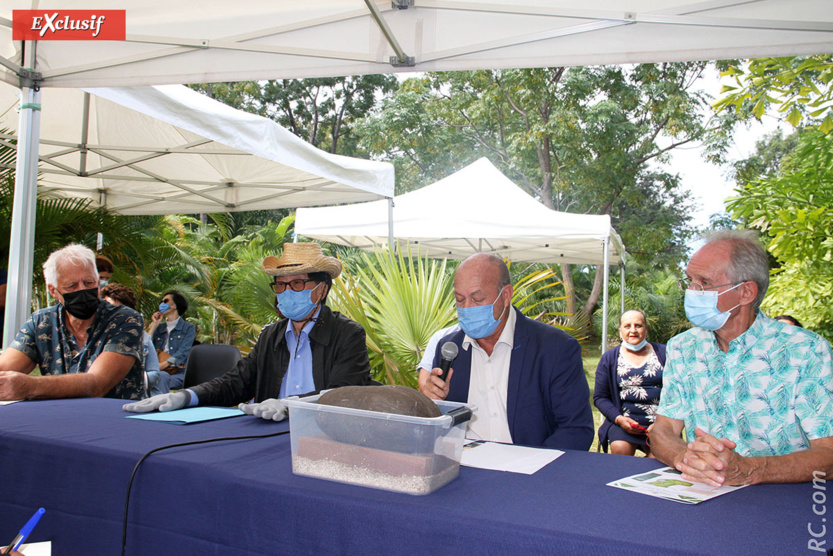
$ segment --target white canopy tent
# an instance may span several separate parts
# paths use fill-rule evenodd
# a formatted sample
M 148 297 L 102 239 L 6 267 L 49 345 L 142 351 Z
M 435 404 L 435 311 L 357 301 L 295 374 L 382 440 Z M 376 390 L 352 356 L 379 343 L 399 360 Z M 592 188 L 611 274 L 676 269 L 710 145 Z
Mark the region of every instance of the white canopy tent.
M 115 212 L 126 214 L 161 214 L 225 212 L 334 204 L 393 197 L 394 171 L 391 164 L 335 155 L 319 150 L 268 118 L 237 110 L 186 87 L 175 85 L 148 87 L 44 90 L 41 115 L 39 189 L 55 195 L 89 198 Z M 13 147 L 18 125 L 18 89 L 0 84 L 0 128 L 10 131 L 0 135 L 0 142 Z
M 606 342 L 608 294 L 608 267 L 617 263 L 624 273 L 626 253 L 621 240 L 613 228 L 609 215 L 585 215 L 552 211 L 524 192 L 498 170 L 488 159 L 483 158 L 435 183 L 394 198 L 393 217 L 393 236 L 400 245 L 408 244 L 422 255 L 434 258 L 462 259 L 476 252 L 491 252 L 516 262 L 563 263 L 602 265 L 604 272 L 603 307 L 603 346 Z M 329 242 L 370 250 L 386 248 L 388 239 L 388 205 L 384 200 L 336 207 L 300 208 L 296 211 L 295 229 L 297 234 Z
M 114 3 L 110 0 L 4 0 L 0 13 L 0 56 L 6 59 L 2 79 L 18 86 L 21 66 L 31 69 L 43 87 L 116 86 L 331 76 L 393 72 L 585 65 L 736 58 L 833 52 L 833 11 L 829 0 L 588 0 L 578 3 L 572 0 L 323 0 L 268 2 L 261 0 L 126 0 Z M 12 9 L 126 9 L 126 40 L 117 42 L 77 41 L 38 41 L 36 59 L 32 65 L 20 63 L 20 44 L 11 42 Z
M 221 212 L 319 205 L 393 197 L 394 172 L 391 164 L 333 155 L 313 147 L 269 119 L 236 110 L 181 85 L 170 86 L 87 89 L 45 89 L 39 148 L 40 189 L 57 196 L 84 197 L 121 214 L 160 214 Z M 6 317 L 7 323 L 19 323 L 29 315 L 32 270 L 29 264 L 27 277 L 14 282 L 19 273 L 10 268 L 9 302 Z M 16 89 L 0 85 L 0 127 L 11 131 L 0 135 L 1 142 L 12 147 L 18 123 Z M 27 236 L 16 243 L 22 253 L 10 256 L 10 267 L 23 255 L 23 240 L 34 241 L 32 225 Z M 6 326 L 4 346 L 12 340 L 17 326 Z

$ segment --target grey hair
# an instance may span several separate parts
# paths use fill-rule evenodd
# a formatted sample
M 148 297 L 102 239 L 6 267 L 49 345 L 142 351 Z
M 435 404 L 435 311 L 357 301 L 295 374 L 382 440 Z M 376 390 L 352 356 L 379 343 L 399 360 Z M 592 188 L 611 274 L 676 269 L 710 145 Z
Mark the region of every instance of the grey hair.
M 759 308 L 765 296 L 769 283 L 769 262 L 767 253 L 760 241 L 758 233 L 753 230 L 745 230 L 723 229 L 714 232 L 706 236 L 706 244 L 721 241 L 730 243 L 730 262 L 725 272 L 732 283 L 739 283 L 749 281 L 755 282 L 758 287 L 758 292 L 753 304 L 754 310 Z
M 97 280 L 99 277 L 96 265 L 95 253 L 87 247 L 79 244 L 70 244 L 51 253 L 43 266 L 44 275 L 47 286 L 51 285 L 57 289 L 58 269 L 59 264 L 86 265 L 95 275 Z

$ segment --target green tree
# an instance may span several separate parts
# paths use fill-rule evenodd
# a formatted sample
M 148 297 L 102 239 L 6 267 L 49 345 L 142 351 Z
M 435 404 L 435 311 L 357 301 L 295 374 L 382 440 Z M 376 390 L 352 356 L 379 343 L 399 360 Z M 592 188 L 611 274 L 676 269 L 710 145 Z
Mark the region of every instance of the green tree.
M 628 69 L 620 67 L 554 68 L 426 74 L 406 81 L 377 115 L 367 118 L 361 128 L 362 144 L 370 153 L 390 158 L 397 166 L 398 190 L 408 190 L 443 177 L 482 156 L 487 156 L 508 176 L 545 205 L 556 210 L 610 215 L 626 245 L 640 259 L 673 266 L 684 258 L 686 241 L 692 231 L 687 223 L 691 209 L 687 194 L 681 191 L 676 177 L 651 166 L 652 162 L 664 162 L 673 149 L 693 141 L 706 141 L 712 155 L 719 159 L 735 115 L 710 119 L 706 114 L 711 99 L 693 88 L 706 63 L 670 64 L 644 64 Z M 581 303 L 583 311 L 591 314 L 601 294 L 601 272 L 579 300 L 570 266 L 563 265 L 562 274 L 569 297 L 568 310 L 575 313 Z
M 833 340 L 833 307 L 828 301 L 833 295 L 833 239 L 830 234 L 833 224 L 833 135 L 816 129 L 800 132 L 794 153 L 782 158 L 778 171 L 747 183 L 740 188 L 738 196 L 728 201 L 728 206 L 735 218 L 761 231 L 778 266 L 772 272 L 770 289 L 762 306 L 771 314 L 788 313 L 794 315 L 808 327 L 823 335 L 829 340 Z
M 739 185 L 743 186 L 754 180 L 776 175 L 781 167 L 782 159 L 794 151 L 798 143 L 799 134 L 797 132 L 784 136 L 781 130 L 777 130 L 756 141 L 756 151 L 747 158 L 734 163 L 732 173 L 735 180 Z
M 732 107 L 739 113 L 749 114 L 759 119 L 772 108 L 776 108 L 778 113 L 794 126 L 819 122 L 821 132 L 828 133 L 833 129 L 833 90 L 830 85 L 833 80 L 833 55 L 825 54 L 806 57 L 775 57 L 738 61 L 723 62 L 721 74 L 729 80 L 730 84 L 724 84 L 721 91 L 725 95 L 713 104 L 717 111 Z
M 353 133 L 354 122 L 373 112 L 379 97 L 396 89 L 398 82 L 394 75 L 371 75 L 323 78 L 272 80 L 257 82 L 238 82 L 195 85 L 194 88 L 231 106 L 272 119 L 309 143 L 328 152 L 352 156 L 358 156 L 357 141 Z

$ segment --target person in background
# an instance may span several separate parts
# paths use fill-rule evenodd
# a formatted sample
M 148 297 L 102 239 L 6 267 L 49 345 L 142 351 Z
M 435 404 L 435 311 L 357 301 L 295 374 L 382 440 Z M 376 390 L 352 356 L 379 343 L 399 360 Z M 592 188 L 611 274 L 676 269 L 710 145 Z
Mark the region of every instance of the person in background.
M 299 242 L 286 244 L 280 257 L 270 256 L 263 260 L 261 269 L 275 279 L 271 284 L 282 320 L 264 326 L 251 352 L 232 369 L 214 380 L 175 393 L 158 395 L 138 403 L 125 404 L 124 409 L 131 412 L 169 411 L 196 405 L 228 406 L 238 404 L 245 413 L 269 420 L 280 421 L 286 417 L 286 408 L 279 398 L 313 393 L 343 386 L 364 386 L 372 384 L 365 332 L 361 325 L 330 309 L 325 303 L 333 282 L 342 270 L 341 262 L 333 257 L 324 256 L 318 243 Z
M 780 315 L 772 318 L 778 321 L 795 326 L 802 327 L 799 321 L 795 318 L 789 315 Z
M 602 355 L 596 371 L 593 402 L 605 418 L 598 432 L 600 446 L 606 452 L 609 443 L 611 453 L 619 455 L 634 455 L 637 448 L 650 455 L 647 439 L 648 428 L 653 424 L 662 386 L 662 371 L 665 361 L 665 345 L 648 341 L 648 329 L 646 317 L 642 311 L 630 310 L 622 314 L 619 321 L 619 332 L 622 343 Z
M 460 330 L 459 324 L 455 324 L 450 326 L 440 329 L 431 336 L 423 354 L 422 358 L 418 364 L 416 370 L 420 373 L 419 377 L 424 379 L 430 376 L 434 358 L 437 348 L 444 337 L 452 333 Z M 421 374 L 424 370 L 426 374 Z
M 132 289 L 126 286 L 119 284 L 109 284 L 101 289 L 100 294 L 103 299 L 108 302 L 115 305 L 125 305 L 136 311 L 136 298 Z M 155 381 L 160 380 L 155 375 L 160 372 L 158 359 L 154 345 L 150 336 L 147 332 L 143 330 L 143 345 L 144 367 L 147 377 L 153 376 Z M 146 388 L 148 388 L 147 381 L 146 382 Z
M 189 352 L 194 343 L 196 332 L 196 326 L 182 318 L 188 308 L 188 303 L 184 296 L 176 291 L 170 291 L 165 293 L 159 306 L 159 310 L 152 315 L 151 322 L 148 332 L 157 351 L 160 372 L 148 377 L 148 382 L 152 395 L 163 394 L 182 387 L 184 380 L 185 368 Z
M 455 273 L 454 288 L 460 330 L 442 339 L 457 344 L 459 352 L 444 382 L 440 377 L 441 345 L 437 345 L 432 371 L 420 371 L 419 390 L 429 398 L 471 403 L 478 408 L 468 426 L 467 437 L 473 439 L 561 449 L 587 450 L 592 443 L 594 432 L 589 390 L 583 369 L 579 343 L 565 332 L 525 316 L 511 304 L 513 288 L 505 261 L 493 254 L 479 253 L 469 257 L 459 265 Z
M 128 307 L 112 305 L 99 299 L 99 278 L 93 251 L 81 245 L 71 244 L 52 253 L 43 265 L 47 291 L 59 303 L 34 313 L 18 332 L 13 343 L 0 354 L 0 400 L 11 400 L 49 398 L 102 397 L 139 400 L 146 397 L 143 376 L 141 333 L 143 326 L 142 316 Z M 29 376 L 35 366 L 39 367 L 42 376 Z
M 683 478 L 715 486 L 763 483 L 801 482 L 813 480 L 817 473 L 827 477 L 833 476 L 833 357 L 829 343 L 813 332 L 768 318 L 759 308 L 769 285 L 768 257 L 756 234 L 749 230 L 725 230 L 712 234 L 690 260 L 686 269 L 685 312 L 694 327 L 668 341 L 661 402 L 650 434 L 652 452 L 657 459 L 681 472 Z M 687 441 L 680 437 L 685 428 Z
M 100 282 L 100 286 L 103 287 L 109 284 L 114 270 L 114 266 L 112 262 L 108 257 L 101 255 L 96 255 L 96 266 L 99 274 Z

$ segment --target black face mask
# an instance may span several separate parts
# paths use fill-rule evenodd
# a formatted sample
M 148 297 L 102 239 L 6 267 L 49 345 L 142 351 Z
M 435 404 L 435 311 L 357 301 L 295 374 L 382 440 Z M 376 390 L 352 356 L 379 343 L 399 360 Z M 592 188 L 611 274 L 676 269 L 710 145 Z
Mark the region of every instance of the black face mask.
M 85 320 L 90 318 L 95 314 L 100 302 L 98 295 L 98 288 L 89 288 L 91 289 L 80 290 L 63 294 L 64 301 L 63 305 L 70 315 L 81 320 Z

